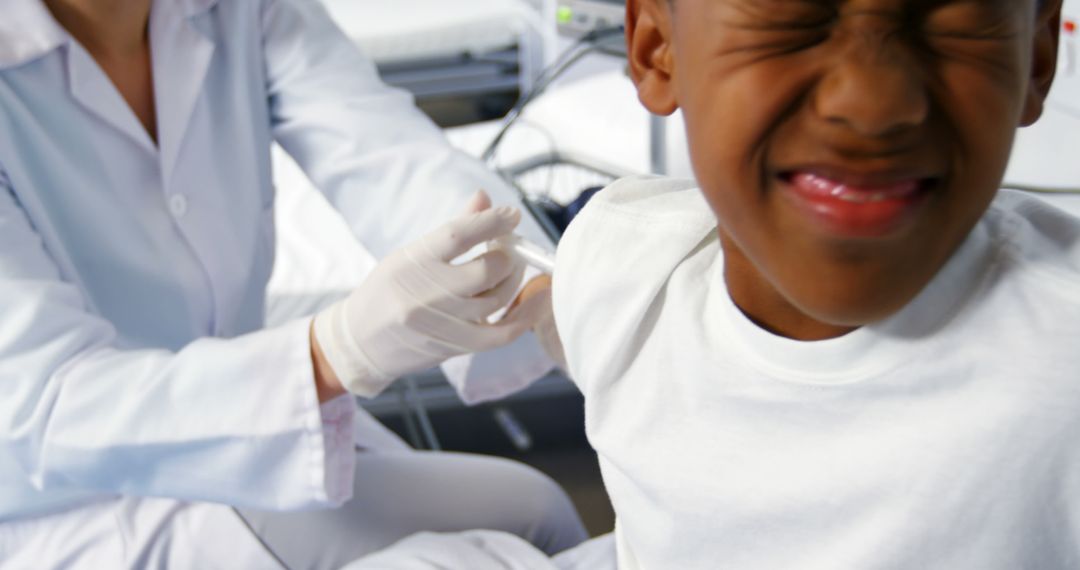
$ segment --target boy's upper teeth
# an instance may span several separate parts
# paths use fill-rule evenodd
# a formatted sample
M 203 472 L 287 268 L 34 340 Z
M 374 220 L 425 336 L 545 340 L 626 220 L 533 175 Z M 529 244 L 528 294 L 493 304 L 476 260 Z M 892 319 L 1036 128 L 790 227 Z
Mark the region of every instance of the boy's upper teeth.
M 847 202 L 858 203 L 866 203 L 879 202 L 893 198 L 902 198 L 909 195 L 918 190 L 919 182 L 914 179 L 885 184 L 859 185 L 842 182 L 812 173 L 802 172 L 794 174 L 792 178 L 792 183 L 805 191 L 823 196 L 830 196 Z

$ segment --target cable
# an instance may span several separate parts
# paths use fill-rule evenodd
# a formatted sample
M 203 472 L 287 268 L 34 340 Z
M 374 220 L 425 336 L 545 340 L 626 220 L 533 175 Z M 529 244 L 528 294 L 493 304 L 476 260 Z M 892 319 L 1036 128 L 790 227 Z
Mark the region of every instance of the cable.
M 619 26 L 594 30 L 581 38 L 561 54 L 553 63 L 543 70 L 537 79 L 532 90 L 521 97 L 508 114 L 500 131 L 481 157 L 486 161 L 490 160 L 506 132 L 514 123 L 528 104 L 545 91 L 550 84 L 578 61 L 590 53 L 606 49 L 599 41 L 615 35 L 622 35 L 624 28 Z
M 546 90 L 555 80 L 576 63 L 590 53 L 597 52 L 611 54 L 612 50 L 599 42 L 605 38 L 624 34 L 624 27 L 620 25 L 612 27 L 596 29 L 585 35 L 567 49 L 550 65 L 542 71 L 532 89 L 521 97 L 511 110 L 507 114 L 502 126 L 492 141 L 481 155 L 481 159 L 485 162 L 490 163 L 507 132 L 517 121 L 527 105 Z
M 415 378 L 411 376 L 404 377 L 406 399 L 415 414 L 422 435 L 429 451 L 441 451 L 441 446 L 433 427 L 425 405 L 417 387 L 417 383 Z
M 528 127 L 532 129 L 543 137 L 547 145 L 547 150 L 549 154 L 554 154 L 557 150 L 558 146 L 554 136 L 550 130 L 539 124 L 526 118 L 519 118 L 518 124 L 523 127 Z M 554 173 L 549 169 L 546 182 L 543 186 L 544 190 L 539 194 L 542 196 L 550 196 L 554 181 Z M 510 178 L 507 173 L 499 169 L 500 174 L 505 178 Z M 523 187 L 523 191 L 528 190 Z

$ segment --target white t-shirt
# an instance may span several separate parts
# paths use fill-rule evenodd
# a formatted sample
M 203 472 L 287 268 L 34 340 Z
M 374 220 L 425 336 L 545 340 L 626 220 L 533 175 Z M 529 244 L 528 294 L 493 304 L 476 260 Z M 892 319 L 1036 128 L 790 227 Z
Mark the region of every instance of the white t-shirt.
M 801 342 L 775 336 L 755 326 L 734 306 L 725 287 L 715 218 L 692 183 L 640 178 L 621 181 L 595 197 L 567 232 L 559 248 L 554 292 L 555 314 L 573 376 L 585 395 L 588 437 L 599 454 L 605 483 L 617 513 L 616 537 L 620 569 L 673 569 L 1049 569 L 1080 568 L 1080 220 L 1024 195 L 1003 191 L 959 251 L 915 300 L 889 320 L 825 342 Z

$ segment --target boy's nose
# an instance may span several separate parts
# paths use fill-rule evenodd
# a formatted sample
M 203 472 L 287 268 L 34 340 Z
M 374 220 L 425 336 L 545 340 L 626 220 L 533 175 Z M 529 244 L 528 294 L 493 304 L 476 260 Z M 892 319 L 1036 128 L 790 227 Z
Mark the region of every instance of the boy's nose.
M 903 53 L 901 47 L 887 45 L 890 40 L 882 38 L 874 42 L 863 42 L 851 46 L 828 67 L 814 92 L 813 103 L 818 116 L 832 124 L 845 127 L 863 136 L 874 137 L 888 136 L 921 124 L 927 119 L 929 108 L 926 80 L 910 54 Z

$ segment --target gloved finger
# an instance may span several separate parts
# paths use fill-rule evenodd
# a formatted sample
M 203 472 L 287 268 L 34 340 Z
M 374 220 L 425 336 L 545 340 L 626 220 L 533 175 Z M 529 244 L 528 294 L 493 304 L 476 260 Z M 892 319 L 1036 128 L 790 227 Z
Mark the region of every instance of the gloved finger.
M 515 260 L 513 263 L 513 270 L 507 278 L 493 288 L 486 291 L 474 298 L 484 300 L 491 302 L 497 310 L 508 306 L 515 297 L 520 289 L 524 280 L 525 272 L 527 266 L 522 262 Z M 488 314 L 494 312 L 494 310 L 487 313 Z
M 467 262 L 457 265 L 442 264 L 429 268 L 429 277 L 449 292 L 456 296 L 470 298 L 495 288 L 513 274 L 516 265 L 512 257 L 503 251 L 489 251 Z
M 517 208 L 504 206 L 463 216 L 448 223 L 422 238 L 421 242 L 429 255 L 439 261 L 448 262 L 467 252 L 478 244 L 509 234 L 520 223 L 521 213 Z
M 528 330 L 527 324 L 518 322 L 494 325 L 476 321 L 463 319 L 459 316 L 428 308 L 410 313 L 407 325 L 408 344 L 431 355 L 438 355 L 438 362 L 457 355 L 493 349 L 508 344 Z M 432 364 L 439 363 L 433 360 Z
M 523 280 L 525 269 L 524 264 L 514 262 L 514 268 L 510 276 L 509 276 L 492 288 L 468 299 L 463 299 L 454 311 L 465 319 L 476 321 L 485 321 L 495 312 L 508 306 L 520 288 Z
M 497 323 L 492 324 L 484 323 L 469 323 L 462 327 L 462 333 L 457 339 L 456 344 L 469 348 L 469 352 L 480 352 L 495 349 L 511 343 L 529 330 L 528 324 L 523 321 L 505 321 L 501 320 Z
M 487 193 L 482 190 L 478 190 L 469 200 L 464 210 L 464 214 L 471 214 L 480 212 L 489 209 L 491 206 L 491 201 Z

